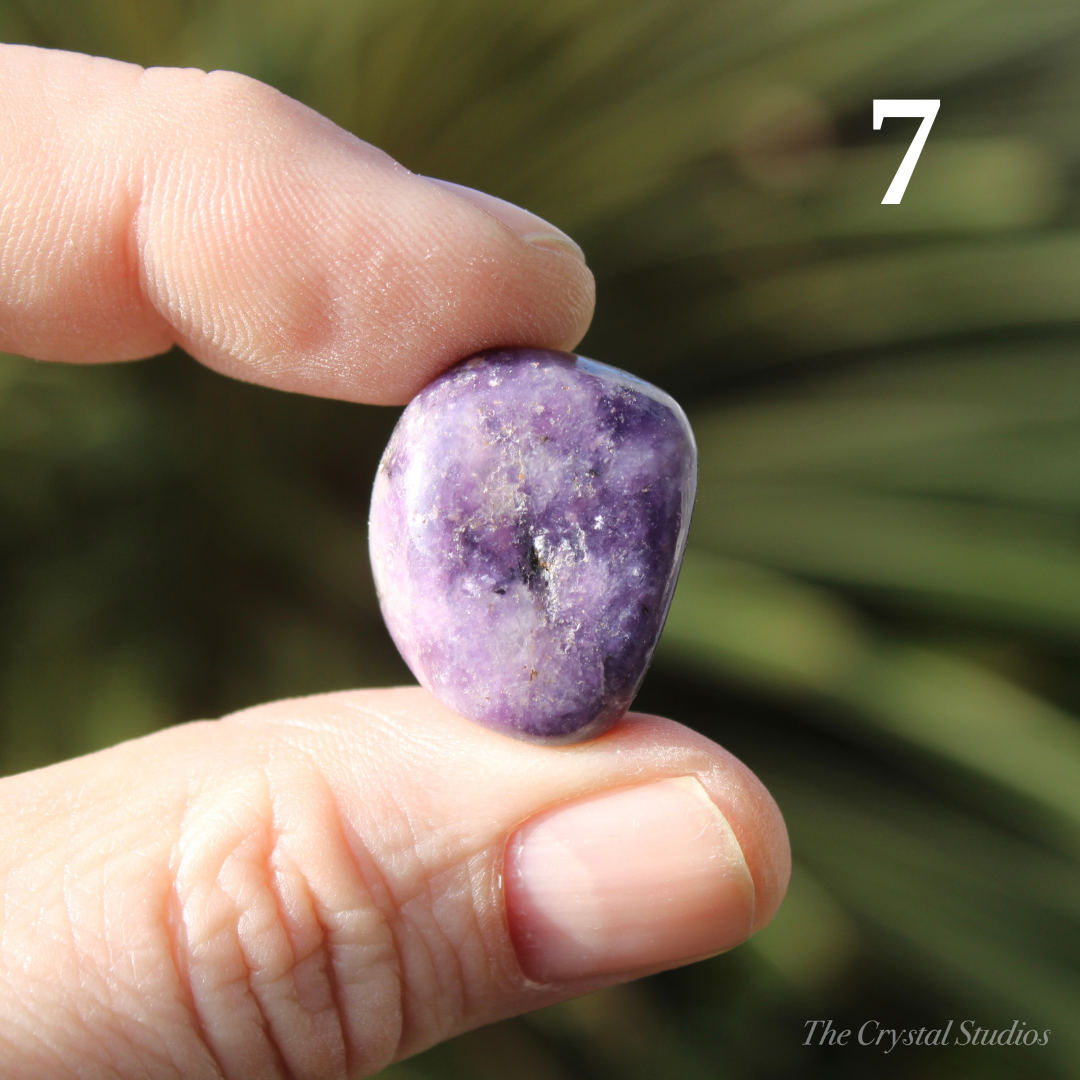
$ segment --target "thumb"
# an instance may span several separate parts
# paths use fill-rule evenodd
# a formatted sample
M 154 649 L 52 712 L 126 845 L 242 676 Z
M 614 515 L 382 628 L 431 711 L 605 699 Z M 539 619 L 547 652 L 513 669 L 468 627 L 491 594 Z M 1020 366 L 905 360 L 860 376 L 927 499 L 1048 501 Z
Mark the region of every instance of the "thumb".
M 785 889 L 789 862 L 786 834 L 777 807 L 748 769 L 711 742 L 668 720 L 632 715 L 593 743 L 557 749 L 510 741 L 450 714 L 419 688 L 334 694 L 260 707 L 218 722 L 184 725 L 76 761 L 0 781 L 0 854 L 5 906 L 0 958 L 0 1074 L 23 1077 L 339 1077 L 367 1074 L 461 1031 L 606 985 L 730 948 L 769 921 Z

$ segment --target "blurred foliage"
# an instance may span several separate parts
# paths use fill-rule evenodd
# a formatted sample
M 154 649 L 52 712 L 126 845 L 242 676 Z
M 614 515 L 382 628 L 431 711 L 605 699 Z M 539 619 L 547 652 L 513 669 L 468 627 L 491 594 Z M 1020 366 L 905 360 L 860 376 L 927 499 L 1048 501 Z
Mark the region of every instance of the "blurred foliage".
M 598 320 L 581 350 L 655 379 L 688 403 L 702 449 L 702 484 L 689 555 L 656 665 L 639 700 L 725 741 L 772 786 L 791 828 L 797 866 L 789 898 L 773 926 L 730 955 L 477 1032 L 387 1071 L 396 1078 L 1061 1077 L 1080 1075 L 1080 26 L 1076 3 L 987 0 L 568 0 L 513 4 L 466 0 L 0 0 L 0 37 L 139 61 L 238 69 L 280 87 L 422 172 L 481 187 L 528 206 L 575 233 L 599 276 Z M 142 364 L 78 370 L 5 358 L 0 366 L 0 746 L 5 770 L 27 768 L 166 724 L 279 696 L 409 678 L 382 630 L 367 571 L 364 530 L 368 489 L 394 414 L 230 384 L 176 355 Z M 831 1050 L 802 1047 L 805 1020 L 936 1027 L 951 1019 L 1007 1028 L 1015 1018 L 1053 1033 L 1046 1049 Z M 879 204 L 917 122 L 870 128 L 873 97 L 941 97 L 942 108 L 901 206 Z

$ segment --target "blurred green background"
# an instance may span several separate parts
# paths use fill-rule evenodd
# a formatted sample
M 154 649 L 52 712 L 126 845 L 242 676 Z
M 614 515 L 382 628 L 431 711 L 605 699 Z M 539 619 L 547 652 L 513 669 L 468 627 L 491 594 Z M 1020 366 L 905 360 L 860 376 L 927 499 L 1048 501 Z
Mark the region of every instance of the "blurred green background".
M 654 379 L 686 403 L 701 443 L 702 481 L 689 554 L 658 657 L 637 704 L 695 726 L 732 748 L 771 785 L 790 825 L 796 864 L 790 895 L 773 927 L 719 959 L 479 1031 L 387 1071 L 394 1079 L 1080 1077 L 1080 114 L 1080 6 L 1006 0 L 528 0 L 0 0 L 0 38 L 159 64 L 236 68 L 294 95 L 418 171 L 486 189 L 545 215 L 580 239 L 599 278 L 599 312 L 582 352 Z M 177 353 L 142 364 L 78 369 L 0 357 L 0 765 L 11 773 L 170 724 L 288 695 L 410 679 L 381 626 L 367 567 L 365 521 L 370 483 L 395 412 L 295 397 L 226 381 Z M 889 1027 L 1024 1024 L 1053 1032 L 1046 1048 L 828 1049 L 803 1046 L 805 1020 L 828 1017 L 844 1028 L 875 1017 Z M 919 121 L 870 122 L 873 98 L 941 98 L 942 108 L 901 206 L 879 203 Z

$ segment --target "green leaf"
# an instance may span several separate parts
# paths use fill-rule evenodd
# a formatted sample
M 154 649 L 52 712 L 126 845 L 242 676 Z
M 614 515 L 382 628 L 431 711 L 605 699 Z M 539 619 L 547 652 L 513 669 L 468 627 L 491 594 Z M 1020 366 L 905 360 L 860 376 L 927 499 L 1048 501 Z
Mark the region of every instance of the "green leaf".
M 1074 641 L 1080 634 L 1080 536 L 1072 523 L 1039 514 L 957 502 L 890 495 L 821 486 L 750 484 L 703 484 L 694 519 L 694 543 L 701 548 L 832 583 L 869 590 L 903 602 L 1067 636 Z
M 948 765 L 971 773 L 1039 810 L 1059 840 L 1080 853 L 1080 722 L 984 666 L 948 653 L 879 637 L 833 597 L 781 575 L 692 550 L 687 554 L 658 655 L 661 661 L 688 664 L 716 679 L 733 678 L 771 693 L 832 706 L 810 714 L 841 731 L 872 739 L 886 735 Z

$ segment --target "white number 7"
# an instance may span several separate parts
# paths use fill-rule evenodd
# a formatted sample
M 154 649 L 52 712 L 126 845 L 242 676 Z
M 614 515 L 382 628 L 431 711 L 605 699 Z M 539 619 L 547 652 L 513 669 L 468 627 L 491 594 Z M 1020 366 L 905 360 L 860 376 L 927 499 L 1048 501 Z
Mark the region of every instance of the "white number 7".
M 883 199 L 881 204 L 900 204 L 940 106 L 940 99 L 874 99 L 873 104 L 873 130 L 880 130 L 885 117 L 923 117 L 923 122 L 918 129 Z

